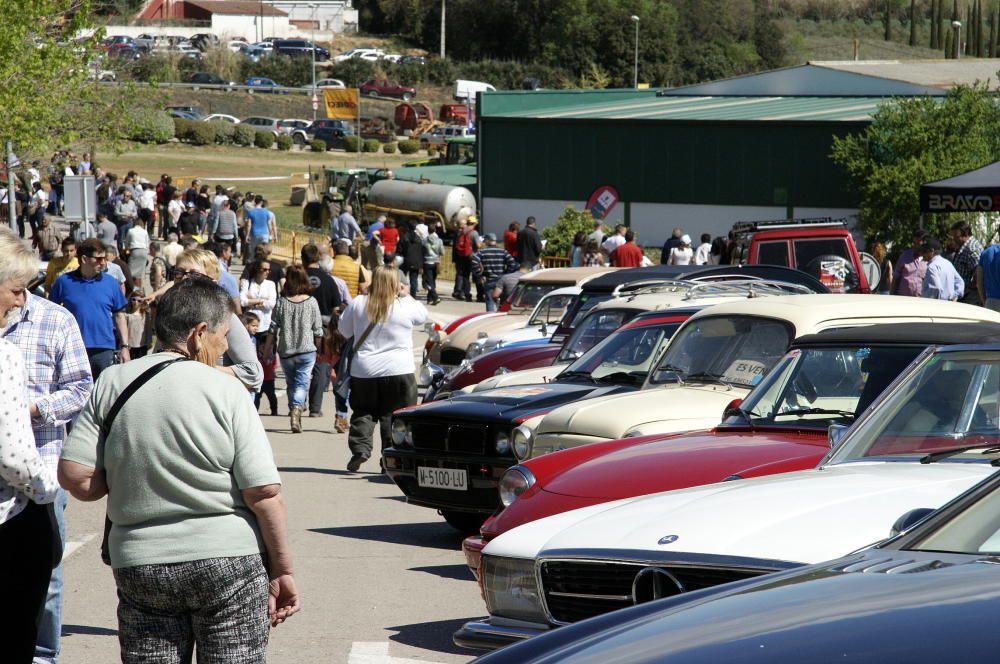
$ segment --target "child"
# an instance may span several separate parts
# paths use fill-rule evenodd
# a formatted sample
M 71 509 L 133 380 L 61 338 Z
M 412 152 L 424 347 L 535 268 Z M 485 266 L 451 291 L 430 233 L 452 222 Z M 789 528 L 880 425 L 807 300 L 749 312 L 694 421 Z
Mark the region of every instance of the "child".
M 130 357 L 136 359 L 146 355 L 151 344 L 153 327 L 152 322 L 152 317 L 149 312 L 149 304 L 142 289 L 137 288 L 132 291 L 126 310 L 126 319 Z
M 338 322 L 341 311 L 337 310 L 332 316 L 323 339 L 321 351 L 317 359 L 328 363 L 330 367 L 329 374 L 330 386 L 334 385 L 337 377 L 336 369 L 341 357 L 342 348 L 346 340 L 338 329 Z M 348 405 L 346 400 L 335 392 L 335 429 L 337 433 L 345 433 L 349 428 L 347 417 Z
M 267 396 L 270 408 L 270 416 L 277 416 L 277 398 L 275 390 L 275 385 L 277 362 L 277 354 L 272 354 L 268 359 L 261 355 L 262 348 L 258 341 L 258 335 L 260 323 L 260 319 L 258 315 L 252 312 L 245 312 L 242 317 L 242 321 L 256 348 L 263 368 L 263 380 L 261 391 L 256 393 L 254 399 L 255 408 L 259 409 L 261 401 L 261 395 Z

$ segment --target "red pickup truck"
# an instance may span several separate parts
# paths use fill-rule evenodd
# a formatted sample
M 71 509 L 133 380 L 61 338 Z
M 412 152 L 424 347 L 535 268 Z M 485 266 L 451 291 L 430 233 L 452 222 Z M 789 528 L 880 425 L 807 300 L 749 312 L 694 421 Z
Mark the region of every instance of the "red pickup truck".
M 360 87 L 360 94 L 367 96 L 380 97 L 389 97 L 402 99 L 404 101 L 408 101 L 416 96 L 416 91 L 413 87 L 401 85 L 398 81 L 381 79 L 373 79 L 363 83 Z
M 744 222 L 739 222 L 733 226 L 737 244 L 734 262 L 788 266 L 799 269 L 820 280 L 832 293 L 872 293 L 878 284 L 880 272 L 877 262 L 868 254 L 859 251 L 845 221 L 823 218 Z

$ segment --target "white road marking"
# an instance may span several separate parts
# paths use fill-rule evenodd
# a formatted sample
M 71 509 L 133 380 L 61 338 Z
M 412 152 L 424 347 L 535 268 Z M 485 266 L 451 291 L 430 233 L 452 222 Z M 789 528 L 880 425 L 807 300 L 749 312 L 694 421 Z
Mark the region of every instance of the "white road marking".
M 69 541 L 65 543 L 62 561 L 64 562 L 68 559 L 81 548 L 95 538 L 96 534 L 91 533 L 91 534 L 86 535 L 80 540 Z
M 424 660 L 393 657 L 389 655 L 390 642 L 353 642 L 348 658 L 348 664 L 440 664 Z

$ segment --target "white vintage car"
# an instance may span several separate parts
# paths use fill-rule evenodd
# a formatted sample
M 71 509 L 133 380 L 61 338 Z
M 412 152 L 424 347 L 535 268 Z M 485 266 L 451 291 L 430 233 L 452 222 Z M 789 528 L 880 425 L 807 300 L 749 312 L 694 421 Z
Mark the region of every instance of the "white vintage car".
M 563 406 L 547 413 L 531 436 L 532 456 L 585 444 L 633 436 L 686 431 L 711 427 L 719 422 L 723 411 L 731 401 L 744 398 L 784 354 L 792 339 L 838 327 L 866 325 L 885 322 L 958 321 L 967 320 L 1000 321 L 998 314 L 980 307 L 944 301 L 877 295 L 821 295 L 813 294 L 745 301 L 720 305 L 694 315 L 677 331 L 657 368 L 650 372 L 642 390 Z
M 888 537 L 892 530 L 906 527 L 996 470 L 1000 455 L 1000 345 L 929 348 L 859 419 L 817 469 L 726 482 L 600 504 L 528 523 L 497 537 L 484 549 L 484 591 L 491 616 L 488 621 L 467 624 L 462 631 L 503 640 L 526 638 L 553 628 L 637 603 L 834 558 Z M 795 377 L 777 373 L 764 381 L 794 381 Z M 755 403 L 757 409 L 783 407 L 764 401 Z M 781 394 L 783 385 L 760 386 Z M 826 409 L 815 408 L 817 417 L 830 417 Z
M 578 297 L 582 289 L 577 285 L 557 289 L 547 294 L 535 307 L 531 315 L 523 327 L 508 329 L 492 334 L 483 331 L 477 340 L 468 345 L 466 350 L 467 358 L 471 359 L 513 343 L 545 339 L 550 337 L 564 315 L 568 306 Z

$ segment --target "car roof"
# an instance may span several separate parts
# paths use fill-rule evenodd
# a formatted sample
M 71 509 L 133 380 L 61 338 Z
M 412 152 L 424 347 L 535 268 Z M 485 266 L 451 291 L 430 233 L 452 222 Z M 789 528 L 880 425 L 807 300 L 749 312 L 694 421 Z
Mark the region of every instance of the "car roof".
M 657 310 L 645 311 L 637 315 L 631 319 L 630 323 L 636 325 L 641 325 L 645 323 L 657 322 L 664 317 L 682 317 L 684 318 L 692 316 L 706 307 L 701 306 L 687 306 L 683 307 L 671 308 L 668 310 Z
M 911 323 L 894 323 L 834 329 L 804 336 L 795 341 L 795 346 L 816 346 L 862 344 L 902 344 L 935 345 L 991 343 L 1000 343 L 1000 323 L 986 322 L 915 322 Z
M 800 270 L 783 266 L 761 265 L 724 265 L 678 266 L 659 265 L 642 268 L 632 268 L 602 275 L 588 282 L 586 288 L 587 292 L 610 292 L 622 284 L 641 280 L 664 279 L 690 279 L 731 273 L 741 278 L 749 278 L 753 277 L 785 281 L 805 285 L 816 292 L 825 293 L 829 290 L 815 278 Z
M 691 320 L 708 316 L 757 316 L 784 320 L 794 325 L 796 336 L 815 333 L 825 328 L 867 325 L 875 323 L 972 320 L 1000 322 L 1000 314 L 981 307 L 941 300 L 887 295 L 811 294 L 764 298 L 719 304 L 694 316 Z
M 552 268 L 542 269 L 526 273 L 520 278 L 520 282 L 537 282 L 541 283 L 562 282 L 580 284 L 584 281 L 591 279 L 596 276 L 618 269 L 609 267 L 576 267 L 574 268 Z
M 595 308 L 627 308 L 640 309 L 644 311 L 686 304 L 692 305 L 696 303 L 706 306 L 721 303 L 771 296 L 786 296 L 777 291 L 778 287 L 764 288 L 765 281 L 760 283 L 741 281 L 737 283 L 728 283 L 723 281 L 697 282 L 686 283 L 682 281 L 666 284 L 661 287 L 653 285 L 648 289 L 631 294 L 627 292 L 597 304 Z

